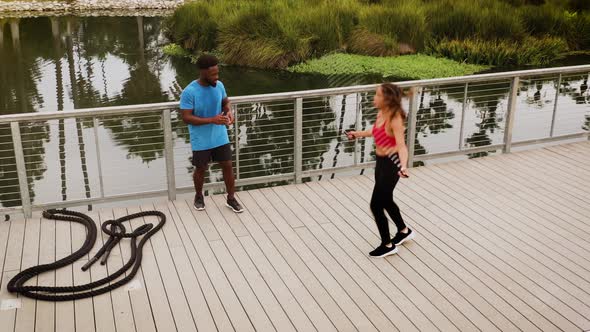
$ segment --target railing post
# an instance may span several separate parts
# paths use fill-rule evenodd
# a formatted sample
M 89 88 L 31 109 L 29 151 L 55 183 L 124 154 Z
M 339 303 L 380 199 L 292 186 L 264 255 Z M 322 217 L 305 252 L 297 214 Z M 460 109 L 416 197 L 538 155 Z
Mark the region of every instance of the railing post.
M 356 93 L 356 112 L 355 127 L 355 131 L 359 131 L 363 128 L 361 128 L 362 114 L 362 106 L 361 102 L 362 98 L 361 93 Z M 359 164 L 360 160 L 359 148 L 358 139 L 354 139 L 354 165 L 356 166 Z
M 414 89 L 413 93 L 410 100 L 408 118 L 407 140 L 408 152 L 408 163 L 407 167 L 413 167 L 413 163 L 415 151 L 416 129 L 416 125 L 417 117 L 419 92 L 418 89 Z
M 512 134 L 514 125 L 514 121 L 516 110 L 516 104 L 519 86 L 520 80 L 518 76 L 517 76 L 512 79 L 507 114 L 505 124 L 504 146 L 503 153 L 510 153 L 511 149 L 512 139 Z
M 467 105 L 468 92 L 469 82 L 465 83 L 465 84 L 463 100 L 462 108 L 462 112 L 460 128 L 459 149 L 460 152 L 463 149 L 464 131 L 465 116 Z
M 32 217 L 32 209 L 28 185 L 28 181 L 26 171 L 26 166 L 22 144 L 19 122 L 11 122 L 11 130 L 13 142 L 14 152 L 17 169 L 18 180 L 19 184 L 22 208 L 23 208 L 23 212 L 26 218 Z
M 303 141 L 302 143 L 303 119 L 303 99 L 300 97 L 295 99 L 295 114 L 294 121 L 295 119 L 294 130 L 294 163 L 295 183 L 302 183 L 302 149 Z
M 173 140 L 172 129 L 171 116 L 171 112 L 169 109 L 163 111 L 162 115 L 162 119 L 164 134 L 164 140 L 165 146 L 164 151 L 166 166 L 168 196 L 169 200 L 176 200 L 176 194 L 175 171 L 174 165 Z
M 93 129 L 95 141 L 95 146 L 97 158 L 97 163 L 99 179 L 100 191 L 101 198 L 105 198 L 104 190 L 104 186 L 103 175 L 101 158 L 100 147 L 98 131 L 99 126 L 99 122 L 97 117 L 93 117 Z
M 234 117 L 234 130 L 235 146 L 236 166 L 235 164 L 236 172 L 236 180 L 240 180 L 240 155 L 239 136 L 239 132 L 237 108 L 233 105 L 231 105 Z
M 560 72 L 558 79 L 556 92 L 554 106 L 552 117 L 551 127 L 550 132 L 550 137 L 554 137 L 554 131 L 555 127 L 556 115 L 558 103 L 559 93 L 561 85 L 562 78 L 562 74 Z

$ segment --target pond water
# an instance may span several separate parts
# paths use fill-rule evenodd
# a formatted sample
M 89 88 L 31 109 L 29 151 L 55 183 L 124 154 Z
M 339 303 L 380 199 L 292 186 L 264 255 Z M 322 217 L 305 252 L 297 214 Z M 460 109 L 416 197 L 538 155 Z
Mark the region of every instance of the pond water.
M 182 89 L 197 76 L 197 68 L 190 61 L 165 56 L 160 49 L 167 42 L 162 32 L 162 17 L 46 17 L 19 20 L 17 33 L 7 22 L 0 33 L 0 115 L 66 110 L 92 107 L 150 103 L 177 100 Z M 91 120 L 69 120 L 37 122 L 21 125 L 31 196 L 35 204 L 100 196 L 101 180 L 105 195 L 166 189 L 161 125 L 157 116 L 147 114 L 134 117 L 100 118 L 95 132 Z M 420 104 L 417 116 L 416 154 L 435 153 L 502 142 L 510 81 L 468 85 L 464 108 L 465 85 L 439 86 L 418 91 Z M 552 133 L 558 135 L 587 131 L 590 126 L 590 99 L 588 89 L 588 73 L 563 77 L 557 94 L 557 76 L 524 79 L 519 90 L 513 141 L 547 137 L 552 130 L 553 109 L 558 106 Z M 230 128 L 232 139 L 239 138 L 241 179 L 293 171 L 293 104 L 284 102 L 239 105 L 238 129 Z M 342 141 L 341 131 L 354 126 L 357 109 L 361 110 L 363 128 L 370 127 L 375 115 L 371 105 L 372 94 L 368 93 L 304 100 L 304 169 L 316 169 L 349 164 L 355 156 L 352 144 Z M 382 82 L 380 77 L 325 76 L 294 74 L 284 72 L 231 67 L 222 67 L 221 77 L 231 96 L 302 90 Z M 9 127 L 0 125 L 0 206 L 20 205 L 14 155 Z M 191 185 L 187 127 L 173 114 L 177 184 L 182 187 Z M 359 162 L 373 159 L 372 141 L 360 143 Z M 568 65 L 590 63 L 588 56 L 563 59 L 553 65 Z M 211 181 L 220 179 L 219 171 L 214 167 L 210 174 Z M 105 176 L 99 179 L 99 166 Z M 487 155 L 483 152 L 470 157 Z

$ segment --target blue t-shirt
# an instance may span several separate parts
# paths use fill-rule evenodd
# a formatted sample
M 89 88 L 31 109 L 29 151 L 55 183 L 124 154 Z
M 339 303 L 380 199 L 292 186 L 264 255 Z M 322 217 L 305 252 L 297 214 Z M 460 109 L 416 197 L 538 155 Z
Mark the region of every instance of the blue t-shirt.
M 222 100 L 227 97 L 226 91 L 222 82 L 218 80 L 215 87 L 209 86 L 202 86 L 196 81 L 192 81 L 183 91 L 180 98 L 180 110 L 192 110 L 194 116 L 205 118 L 218 116 L 222 111 Z M 229 139 L 227 129 L 225 125 L 209 124 L 196 126 L 188 124 L 192 149 L 194 151 L 209 150 L 229 143 Z

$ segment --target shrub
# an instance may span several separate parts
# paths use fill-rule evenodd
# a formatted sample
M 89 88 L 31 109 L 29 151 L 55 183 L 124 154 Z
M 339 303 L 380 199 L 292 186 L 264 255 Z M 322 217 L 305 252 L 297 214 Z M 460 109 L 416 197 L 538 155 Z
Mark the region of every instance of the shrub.
M 368 6 L 362 10 L 360 25 L 364 27 L 370 32 L 387 36 L 401 43 L 405 43 L 417 50 L 423 49 L 429 36 L 427 28 L 424 6 L 418 1 L 405 1 L 396 6 L 376 5 Z
M 462 41 L 456 40 L 445 40 L 431 46 L 430 53 L 446 57 L 459 61 L 463 61 L 473 63 L 500 66 L 523 65 L 544 65 L 557 58 L 568 50 L 567 44 L 563 39 L 552 37 L 548 37 L 540 39 L 531 37 L 527 37 L 523 42 L 528 47 L 521 47 L 520 43 L 512 41 L 499 41 L 467 40 Z
M 187 50 L 192 51 L 200 51 L 211 50 L 215 48 L 218 28 L 218 24 L 212 12 L 208 3 L 200 2 L 191 2 L 179 7 L 172 16 L 167 19 L 165 24 L 167 33 L 170 38 Z

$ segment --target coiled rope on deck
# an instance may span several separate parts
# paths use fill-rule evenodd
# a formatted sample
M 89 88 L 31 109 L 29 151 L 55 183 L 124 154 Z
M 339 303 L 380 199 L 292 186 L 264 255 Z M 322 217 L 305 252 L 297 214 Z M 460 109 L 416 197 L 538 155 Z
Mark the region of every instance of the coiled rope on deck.
M 101 227 L 102 231 L 109 235 L 109 238 L 100 250 L 81 269 L 85 271 L 102 257 L 101 264 L 105 264 L 111 251 L 122 238 L 130 238 L 131 255 L 128 261 L 123 267 L 112 274 L 102 279 L 83 285 L 59 287 L 41 286 L 23 286 L 28 280 L 42 273 L 58 269 L 71 264 L 89 253 L 93 247 L 97 237 L 97 228 L 93 219 L 82 213 L 73 211 L 52 209 L 43 212 L 43 218 L 80 223 L 86 227 L 87 231 L 86 239 L 82 247 L 70 255 L 52 263 L 35 266 L 22 271 L 9 281 L 7 287 L 9 292 L 16 293 L 29 298 L 48 301 L 67 301 L 81 299 L 95 296 L 109 292 L 129 282 L 136 274 L 141 264 L 143 247 L 147 240 L 164 226 L 167 217 L 160 211 L 146 211 L 133 214 L 120 218 L 104 222 Z M 150 223 L 142 225 L 130 233 L 126 232 L 123 222 L 142 217 L 155 216 L 161 220 L 155 227 Z M 125 277 L 115 282 L 111 283 L 130 269 L 132 269 Z M 144 235 L 142 239 L 137 244 L 137 238 Z M 73 293 L 71 294 L 59 294 L 61 293 Z

